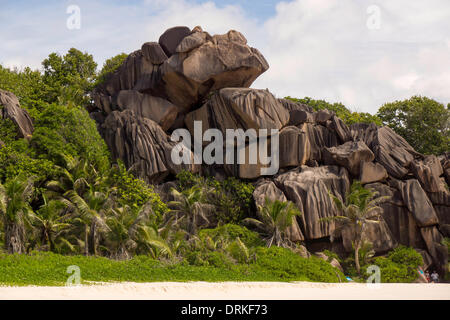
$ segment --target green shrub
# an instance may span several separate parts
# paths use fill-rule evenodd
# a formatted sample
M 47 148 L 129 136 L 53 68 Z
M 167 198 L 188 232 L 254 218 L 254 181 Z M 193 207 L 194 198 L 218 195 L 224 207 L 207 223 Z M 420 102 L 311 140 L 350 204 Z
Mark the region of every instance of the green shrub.
M 285 248 L 277 247 L 274 246 L 269 248 L 263 247 L 256 248 L 256 268 L 278 276 L 280 279 L 287 280 L 298 278 L 310 279 L 311 281 L 326 282 L 339 282 L 339 277 L 341 281 L 345 281 L 344 275 L 337 269 L 327 262 L 319 258 L 312 256 L 309 258 L 304 258 Z
M 51 161 L 60 166 L 65 166 L 64 155 L 87 159 L 98 171 L 103 171 L 109 168 L 109 154 L 105 142 L 98 133 L 95 122 L 89 116 L 86 110 L 78 107 L 61 106 L 52 104 L 46 106 L 42 112 L 35 112 L 35 130 L 32 136 L 31 145 L 35 150 L 37 157 Z
M 211 229 L 204 229 L 199 232 L 200 239 L 204 239 L 207 237 L 209 237 L 215 241 L 219 240 L 221 238 L 230 242 L 235 240 L 238 238 L 248 247 L 264 246 L 264 243 L 257 233 L 249 230 L 245 227 L 237 225 L 231 224 L 227 224 Z
M 159 195 L 154 191 L 153 186 L 147 184 L 142 180 L 137 178 L 131 173 L 127 171 L 123 163 L 119 161 L 117 166 L 113 167 L 110 172 L 109 182 L 111 186 L 115 186 L 118 192 L 119 200 L 122 205 L 128 205 L 132 207 L 139 207 L 148 202 L 151 201 L 154 212 L 160 217 L 168 210 L 167 205 L 163 203 Z
M 241 181 L 233 177 L 229 177 L 223 181 L 219 181 L 211 177 L 205 177 L 186 171 L 182 171 L 177 176 L 177 181 L 178 187 L 181 191 L 189 189 L 196 185 L 202 188 L 206 188 L 209 192 L 206 195 L 207 202 L 215 206 L 216 208 L 216 218 L 220 224 L 233 223 L 239 223 L 241 220 L 250 215 L 252 209 L 253 199 L 252 195 L 255 187 L 252 184 Z
M 377 257 L 362 267 L 362 275 L 366 278 L 371 275 L 366 273 L 367 267 L 370 265 L 375 265 L 380 267 L 381 277 L 381 282 L 385 283 L 411 283 L 418 278 L 417 268 L 424 263 L 423 262 L 422 256 L 412 248 L 403 246 L 398 246 L 385 257 Z
M 35 176 L 37 184 L 57 174 L 57 169 L 52 162 L 46 159 L 36 159 L 33 155 L 32 149 L 28 147 L 29 143 L 24 139 L 20 139 L 16 141 L 10 142 L 0 149 L 0 182 L 3 183 L 7 180 L 22 174 L 28 177 Z
M 420 253 L 419 253 L 415 250 L 412 248 L 404 246 L 399 246 L 396 248 L 388 254 L 388 259 L 395 263 L 404 265 L 408 267 L 413 269 L 417 269 L 417 267 L 423 264 L 423 259 Z
M 396 263 L 385 257 L 376 257 L 373 262 L 373 265 L 380 267 L 381 281 L 383 283 L 409 283 L 414 281 L 417 277 L 417 270 L 409 268 L 406 266 Z M 366 279 L 368 276 L 366 272 L 367 266 L 363 266 L 362 270 L 366 275 Z

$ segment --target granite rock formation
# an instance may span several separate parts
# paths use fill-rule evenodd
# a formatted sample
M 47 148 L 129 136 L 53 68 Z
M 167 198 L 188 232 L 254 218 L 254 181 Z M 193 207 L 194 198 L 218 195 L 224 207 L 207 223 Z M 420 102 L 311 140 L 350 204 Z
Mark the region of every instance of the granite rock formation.
M 256 187 L 253 196 L 256 204 L 262 205 L 265 198 L 292 201 L 302 212 L 289 231 L 292 241 L 304 241 L 306 246 L 317 248 L 316 253 L 328 247 L 335 227 L 335 222 L 324 222 L 323 218 L 339 214 L 327 192 L 331 192 L 342 200 L 354 180 L 360 180 L 366 186 L 389 198 L 382 205 L 382 220 L 369 223 L 366 236 L 371 240 L 377 253 L 382 254 L 400 244 L 416 248 L 423 255 L 426 266 L 433 266 L 442 272 L 447 259 L 447 253 L 440 241 L 450 233 L 450 195 L 448 188 L 450 177 L 450 154 L 435 156 L 425 156 L 417 152 L 401 137 L 388 127 L 379 127 L 374 124 L 355 124 L 348 126 L 332 112 L 327 110 L 315 111 L 309 106 L 284 99 L 277 99 L 269 91 L 248 88 L 255 79 L 268 69 L 268 63 L 257 49 L 250 47 L 242 34 L 233 30 L 223 35 L 210 35 L 199 28 L 176 27 L 166 31 L 157 42 L 145 42 L 140 49 L 130 54 L 121 67 L 92 92 L 96 108 L 91 114 L 115 158 L 119 158 L 139 176 L 151 183 L 167 183 L 167 177 L 184 169 L 218 176 L 231 175 L 254 182 Z M 194 121 L 202 121 L 202 133 L 207 129 L 217 129 L 225 135 L 227 129 L 279 129 L 279 170 L 271 176 L 262 176 L 260 158 L 256 164 L 243 163 L 238 165 L 218 163 L 213 166 L 175 165 L 170 161 L 170 151 L 176 145 L 168 136 L 175 128 L 183 128 L 194 134 Z M 339 242 L 342 250 L 351 251 L 351 230 L 345 230 L 335 241 Z M 26 115 L 15 116 L 24 135 L 32 131 L 32 126 Z M 246 145 L 245 153 L 251 152 Z
M 5 119 L 10 119 L 14 124 L 16 128 L 18 138 L 30 138 L 34 130 L 33 123 L 31 118 L 28 113 L 25 109 L 21 108 L 19 102 L 17 98 L 13 93 L 0 89 L 0 118 Z

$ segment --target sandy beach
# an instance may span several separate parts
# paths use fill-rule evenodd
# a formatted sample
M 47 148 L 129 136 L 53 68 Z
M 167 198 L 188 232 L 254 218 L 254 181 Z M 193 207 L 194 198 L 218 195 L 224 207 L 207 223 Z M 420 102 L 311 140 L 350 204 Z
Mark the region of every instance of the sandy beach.
M 29 299 L 68 299 L 73 300 L 84 299 L 93 300 L 116 299 L 151 300 L 155 299 L 168 300 L 220 300 L 224 299 L 253 300 L 344 300 L 348 299 L 365 300 L 393 299 L 428 300 L 450 300 L 450 284 L 380 284 L 376 286 L 357 283 L 342 283 L 338 284 L 301 282 L 290 283 L 268 282 L 224 282 L 218 283 L 196 282 L 183 283 L 171 282 L 158 282 L 154 283 L 111 283 L 75 286 L 71 287 L 40 287 L 36 286 L 18 287 L 0 286 L 0 300 Z

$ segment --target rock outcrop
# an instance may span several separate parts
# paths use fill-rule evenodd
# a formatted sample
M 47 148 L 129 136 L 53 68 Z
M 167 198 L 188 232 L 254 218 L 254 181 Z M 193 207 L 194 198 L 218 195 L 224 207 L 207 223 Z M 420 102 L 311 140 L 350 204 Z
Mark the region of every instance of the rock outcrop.
M 171 159 L 171 152 L 177 143 L 170 141 L 169 137 L 158 124 L 147 118 L 137 116 L 132 110 L 126 110 L 122 112 L 114 111 L 108 116 L 102 126 L 102 132 L 105 140 L 110 149 L 114 159 L 122 159 L 125 165 L 129 168 L 139 177 L 150 183 L 155 183 L 162 182 L 169 173 L 175 174 L 183 170 L 198 171 L 198 167 L 194 165 L 175 165 Z M 193 156 L 190 150 L 183 150 L 191 155 L 191 163 L 193 163 Z
M 360 180 L 362 184 L 388 197 L 381 205 L 383 210 L 380 220 L 370 220 L 364 233 L 378 254 L 382 254 L 400 244 L 416 248 L 424 257 L 427 267 L 433 266 L 442 271 L 448 255 L 441 244 L 442 236 L 450 236 L 450 194 L 448 190 L 450 179 L 450 153 L 439 156 L 425 156 L 415 151 L 405 140 L 388 127 L 380 127 L 374 124 L 354 124 L 348 127 L 334 112 L 327 110 L 315 110 L 310 106 L 287 99 L 278 99 L 267 90 L 249 88 L 255 79 L 268 69 L 268 63 L 257 49 L 250 47 L 242 33 L 232 30 L 223 35 L 212 36 L 200 28 L 174 27 L 163 33 L 157 42 L 145 42 L 140 49 L 130 54 L 123 64 L 92 92 L 96 108 L 91 114 L 115 158 L 119 158 L 139 176 L 151 183 L 165 182 L 158 190 L 164 192 L 168 177 L 183 169 L 198 172 L 201 166 L 191 164 L 173 164 L 170 151 L 178 144 L 170 140 L 169 133 L 178 128 L 186 129 L 202 147 L 210 145 L 202 135 L 208 129 L 215 129 L 226 138 L 227 130 L 267 130 L 268 151 L 278 140 L 278 170 L 265 177 L 261 171 L 268 166 L 250 146 L 251 136 L 239 146 L 244 152 L 246 161 L 242 163 L 215 162 L 202 165 L 201 172 L 221 178 L 232 176 L 253 181 L 256 187 L 253 196 L 256 205 L 263 205 L 266 198 L 293 202 L 303 214 L 294 221 L 288 233 L 292 241 L 302 241 L 309 250 L 322 242 L 339 241 L 340 250 L 351 251 L 352 229 L 343 230 L 335 239 L 336 224 L 331 218 L 339 213 L 328 192 L 343 200 L 353 180 Z M 16 121 L 25 137 L 33 130 L 27 114 L 16 110 Z M 192 160 L 195 143 L 191 143 L 191 150 L 181 147 Z M 201 121 L 200 136 L 196 136 L 195 121 Z M 278 131 L 277 141 L 269 136 L 271 128 Z M 224 141 L 223 150 L 228 143 L 237 148 L 237 140 Z M 249 163 L 250 155 L 256 156 L 256 163 Z
M 159 44 L 155 42 L 145 43 L 141 49 L 132 53 L 118 70 L 108 77 L 105 83 L 96 88 L 93 94 L 98 108 L 107 112 L 113 108 L 112 101 L 121 90 L 134 90 L 166 99 L 178 107 L 181 113 L 185 113 L 202 101 L 210 92 L 227 87 L 249 87 L 258 76 L 269 68 L 267 62 L 258 50 L 247 45 L 247 41 L 241 33 L 231 30 L 227 34 L 211 36 L 197 27 L 192 32 L 186 27 L 176 27 L 168 30 L 160 37 Z
M 9 119 L 13 122 L 16 127 L 17 131 L 17 138 L 30 138 L 34 130 L 33 123 L 31 118 L 28 113 L 25 109 L 21 108 L 19 102 L 17 98 L 13 93 L 0 89 L 0 117 L 3 119 Z

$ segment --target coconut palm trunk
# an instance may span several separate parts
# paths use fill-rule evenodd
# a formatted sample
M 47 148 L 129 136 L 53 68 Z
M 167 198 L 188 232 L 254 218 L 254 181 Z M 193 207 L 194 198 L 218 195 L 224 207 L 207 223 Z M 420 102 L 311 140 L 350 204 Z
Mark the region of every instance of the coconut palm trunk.
M 360 275 L 360 269 L 359 254 L 360 246 L 359 241 L 355 243 L 355 264 L 358 275 Z
M 85 256 L 88 256 L 89 254 L 89 228 L 87 224 L 85 226 L 85 243 L 84 247 L 85 251 Z
M 7 252 L 12 254 L 15 253 L 25 253 L 25 233 L 24 226 L 19 223 L 9 221 L 5 221 L 5 248 Z
M 96 230 L 97 228 L 96 219 L 93 219 L 93 220 L 90 227 L 89 236 L 89 241 L 88 245 L 89 251 L 92 255 L 96 255 L 97 254 L 96 249 Z

